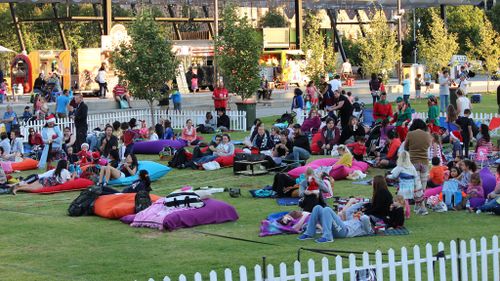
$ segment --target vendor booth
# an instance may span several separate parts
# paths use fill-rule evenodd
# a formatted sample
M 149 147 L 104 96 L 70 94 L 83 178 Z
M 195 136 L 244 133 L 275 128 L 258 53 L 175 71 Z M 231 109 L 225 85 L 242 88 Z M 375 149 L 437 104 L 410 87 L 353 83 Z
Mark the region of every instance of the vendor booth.
M 71 52 L 68 50 L 38 50 L 36 51 L 30 52 L 29 57 L 32 67 L 32 73 L 33 81 L 38 77 L 40 73 L 44 73 L 46 75 L 53 73 L 57 73 L 61 81 L 61 85 L 63 89 L 71 89 Z M 32 83 L 29 85 L 34 85 Z

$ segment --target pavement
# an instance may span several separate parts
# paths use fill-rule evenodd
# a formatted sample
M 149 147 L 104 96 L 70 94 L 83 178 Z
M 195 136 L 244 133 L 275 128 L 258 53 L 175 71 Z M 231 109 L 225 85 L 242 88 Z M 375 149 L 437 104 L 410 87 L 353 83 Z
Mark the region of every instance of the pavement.
M 277 89 L 273 91 L 272 100 L 257 103 L 257 117 L 262 117 L 283 114 L 286 110 L 290 111 L 290 107 L 293 96 L 293 86 L 286 91 Z M 212 93 L 208 91 L 203 91 L 196 93 L 182 94 L 182 110 L 208 111 L 213 110 L 213 102 L 211 98 Z M 119 110 L 118 104 L 112 98 L 104 99 L 100 99 L 92 97 L 87 97 L 83 100 L 88 104 L 89 109 L 89 113 L 104 113 Z M 356 80 L 354 86 L 345 87 L 345 91 L 350 91 L 364 103 L 370 104 L 372 101 L 368 86 L 368 80 Z M 487 87 L 486 77 L 482 77 L 478 75 L 470 80 L 469 93 L 478 92 L 485 92 Z M 394 101 L 402 92 L 402 86 L 397 83 L 397 80 L 391 79 L 386 87 L 388 94 L 388 101 Z M 22 113 L 25 106 L 32 106 L 29 102 L 29 95 L 19 97 L 19 101 L 11 103 L 16 113 Z M 134 109 L 149 108 L 147 102 L 140 100 L 135 100 L 131 102 Z M 230 109 L 236 109 L 235 103 L 241 100 L 237 95 L 231 95 L 229 103 Z M 500 84 L 500 81 L 490 81 L 489 91 L 495 91 Z M 434 85 L 433 89 L 429 90 L 431 94 L 438 95 L 439 91 L 438 85 Z M 0 105 L 0 112 L 5 112 L 6 103 Z M 55 103 L 50 103 L 49 107 L 55 110 Z

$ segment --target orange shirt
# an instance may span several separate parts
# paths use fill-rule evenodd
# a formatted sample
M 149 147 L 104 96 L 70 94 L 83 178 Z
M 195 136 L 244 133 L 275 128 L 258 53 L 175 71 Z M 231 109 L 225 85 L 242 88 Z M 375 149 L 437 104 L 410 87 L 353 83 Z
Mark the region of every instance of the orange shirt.
M 441 185 L 444 183 L 445 173 L 448 169 L 446 166 L 433 166 L 430 171 L 429 176 L 429 177 L 433 183 L 437 185 Z

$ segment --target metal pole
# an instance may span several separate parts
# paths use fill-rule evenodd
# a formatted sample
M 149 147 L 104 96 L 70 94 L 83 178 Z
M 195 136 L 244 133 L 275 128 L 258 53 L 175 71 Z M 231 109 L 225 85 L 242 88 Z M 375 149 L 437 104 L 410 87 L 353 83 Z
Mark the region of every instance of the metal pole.
M 402 15 L 400 14 L 401 8 L 401 0 L 397 0 L 397 5 L 398 25 L 398 47 L 401 48 L 402 44 Z M 401 57 L 398 62 L 398 80 L 400 84 L 402 81 L 403 66 L 402 65 L 402 57 Z
M 215 48 L 216 48 L 215 44 L 218 37 L 219 29 L 218 20 L 219 16 L 218 5 L 218 0 L 214 0 L 214 47 L 213 70 L 214 68 L 214 84 L 217 85 L 217 83 L 219 80 L 219 75 L 217 67 L 216 52 Z
M 413 38 L 414 44 L 412 44 L 413 48 L 414 60 L 414 64 L 417 64 L 417 57 L 416 40 L 416 9 L 414 9 L 413 12 Z

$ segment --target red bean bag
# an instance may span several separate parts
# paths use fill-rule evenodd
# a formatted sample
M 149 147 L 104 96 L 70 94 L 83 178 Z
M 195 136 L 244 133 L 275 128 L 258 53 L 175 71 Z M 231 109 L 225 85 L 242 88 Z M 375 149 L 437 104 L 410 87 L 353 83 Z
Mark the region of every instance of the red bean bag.
M 310 164 L 306 166 L 301 166 L 293 169 L 288 172 L 288 175 L 293 178 L 297 178 L 301 176 L 300 175 L 304 174 L 309 167 L 313 169 L 313 170 L 318 168 L 321 166 L 317 166 L 315 165 Z
M 127 215 L 134 214 L 135 212 L 135 193 L 120 193 L 118 194 L 104 195 L 99 197 L 94 204 L 94 214 L 101 217 L 105 218 L 114 219 L 118 219 Z M 154 202 L 162 197 L 156 195 L 150 194 L 150 197 L 153 203 Z
M 338 158 L 321 158 L 323 159 L 318 159 L 311 162 L 307 165 L 324 166 L 333 166 L 338 160 Z
M 349 171 L 347 167 L 343 165 L 339 165 L 334 167 L 333 167 L 329 174 L 332 177 L 336 180 L 340 180 L 344 179 L 349 175 Z
M 312 138 L 310 147 L 311 149 L 312 154 L 320 154 L 321 147 L 318 146 L 318 141 L 322 140 L 321 139 L 321 133 L 319 132 L 315 134 L 314 134 Z
M 233 155 L 225 156 L 221 156 L 217 157 L 214 161 L 218 162 L 221 167 L 229 167 L 233 166 L 234 162 L 234 153 Z M 243 153 L 243 150 L 241 149 L 235 149 L 235 154 L 238 153 Z
M 69 181 L 63 184 L 54 186 L 46 187 L 28 192 L 46 194 L 50 194 L 62 192 L 74 191 L 84 189 L 89 187 L 93 185 L 94 184 L 91 180 L 83 178 L 77 178 L 77 179 Z
M 17 171 L 35 170 L 38 169 L 38 161 L 30 158 L 27 158 L 20 162 L 12 162 L 11 167 L 12 165 L 12 170 Z

